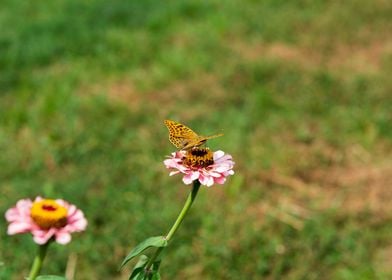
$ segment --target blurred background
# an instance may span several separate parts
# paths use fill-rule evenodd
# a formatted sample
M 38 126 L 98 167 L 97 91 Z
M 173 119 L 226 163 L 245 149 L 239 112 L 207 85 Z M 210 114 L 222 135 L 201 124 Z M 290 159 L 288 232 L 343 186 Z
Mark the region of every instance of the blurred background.
M 236 173 L 224 184 L 202 189 L 187 218 L 168 248 L 161 268 L 163 279 L 391 279 L 392 245 L 392 113 L 392 2 L 386 0 L 310 1 L 306 0 L 292 1 L 269 0 L 259 1 L 129 1 L 77 0 L 37 1 L 3 0 L 0 16 L 0 215 L 20 199 L 42 195 L 69 200 L 83 210 L 89 221 L 88 231 L 75 236 L 68 246 L 52 245 L 43 272 L 47 274 L 72 274 L 72 263 L 77 264 L 73 279 L 127 279 L 132 264 L 119 273 L 118 267 L 131 248 L 146 237 L 167 233 L 184 202 L 190 187 L 182 184 L 180 176 L 170 177 L 162 162 L 175 148 L 168 140 L 168 132 L 162 121 L 167 118 L 184 123 L 202 135 L 224 132 L 224 136 L 207 142 L 210 149 L 221 149 L 234 156 Z M 28 273 L 36 247 L 30 235 L 7 236 L 5 218 L 0 220 L 0 279 L 22 279 Z

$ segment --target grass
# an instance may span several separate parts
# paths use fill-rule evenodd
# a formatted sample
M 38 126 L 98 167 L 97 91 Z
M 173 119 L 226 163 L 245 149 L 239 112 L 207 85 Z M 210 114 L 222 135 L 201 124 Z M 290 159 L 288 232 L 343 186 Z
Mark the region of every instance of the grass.
M 164 4 L 154 1 L 73 1 L 46 2 L 4 1 L 0 17 L 2 29 L 0 33 L 0 179 L 1 190 L 0 213 L 4 212 L 20 198 L 42 195 L 67 199 L 84 210 L 89 222 L 88 232 L 75 238 L 69 246 L 53 245 L 44 268 L 44 273 L 63 274 L 71 251 L 77 255 L 75 279 L 127 279 L 128 271 L 118 272 L 118 266 L 131 248 L 148 236 L 164 234 L 174 220 L 188 192 L 178 177 L 169 177 L 161 161 L 172 151 L 163 122 L 165 118 L 181 121 L 204 135 L 223 132 L 225 136 L 209 141 L 209 147 L 231 153 L 236 161 L 236 173 L 223 187 L 203 188 L 162 263 L 162 276 L 167 279 L 389 279 L 392 275 L 389 265 L 391 260 L 392 206 L 390 202 L 392 118 L 390 113 L 392 83 L 389 77 L 392 69 L 390 5 L 387 1 L 347 1 L 340 3 L 325 1 L 171 1 Z M 7 236 L 5 219 L 0 221 L 0 279 L 20 279 L 27 274 L 35 249 L 30 236 Z

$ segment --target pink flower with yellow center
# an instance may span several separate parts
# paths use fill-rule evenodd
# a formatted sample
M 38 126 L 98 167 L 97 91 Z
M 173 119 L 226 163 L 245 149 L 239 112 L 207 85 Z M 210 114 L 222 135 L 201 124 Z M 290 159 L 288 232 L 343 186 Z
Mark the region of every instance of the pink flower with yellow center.
M 168 169 L 172 169 L 169 175 L 172 176 L 180 173 L 185 174 L 182 181 L 186 184 L 190 184 L 195 180 L 199 180 L 200 184 L 210 187 L 214 184 L 223 184 L 226 180 L 227 177 L 234 174 L 233 168 L 235 163 L 232 159 L 232 156 L 221 151 L 212 152 L 207 148 L 195 148 L 185 151 L 183 150 L 172 153 L 170 157 L 163 162 Z
M 68 244 L 71 240 L 71 233 L 84 231 L 87 226 L 87 222 L 82 211 L 76 208 L 77 207 L 61 199 L 54 200 L 37 197 L 34 202 L 29 199 L 23 199 L 18 201 L 15 207 L 8 209 L 5 215 L 6 219 L 9 223 L 7 233 L 11 235 L 30 232 L 33 236 L 33 240 L 39 245 L 46 244 L 52 237 L 58 244 Z

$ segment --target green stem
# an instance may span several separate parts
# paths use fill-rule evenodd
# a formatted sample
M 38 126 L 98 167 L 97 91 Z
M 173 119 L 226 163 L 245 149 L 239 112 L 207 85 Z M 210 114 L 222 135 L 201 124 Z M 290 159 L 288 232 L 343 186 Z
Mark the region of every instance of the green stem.
M 166 236 L 166 240 L 169 242 L 179 227 L 184 218 L 191 206 L 196 197 L 197 194 L 200 186 L 200 182 L 196 179 L 193 183 L 193 187 L 191 191 L 188 196 L 183 208 L 180 213 L 177 219 L 167 235 Z
M 169 231 L 165 238 L 169 242 L 177 230 L 184 219 L 187 213 L 196 197 L 197 194 L 200 187 L 200 183 L 198 180 L 194 180 L 196 181 L 193 181 L 193 187 L 187 198 L 187 199 L 180 213 L 175 222 Z M 149 271 L 151 267 L 154 262 L 158 257 L 162 251 L 163 251 L 164 247 L 160 247 L 151 258 L 146 266 L 146 271 Z
M 36 255 L 32 266 L 28 277 L 27 279 L 29 280 L 33 280 L 37 277 L 40 272 L 42 265 L 44 259 L 46 255 L 47 249 L 49 245 L 50 241 L 43 245 L 39 245 L 37 255 Z

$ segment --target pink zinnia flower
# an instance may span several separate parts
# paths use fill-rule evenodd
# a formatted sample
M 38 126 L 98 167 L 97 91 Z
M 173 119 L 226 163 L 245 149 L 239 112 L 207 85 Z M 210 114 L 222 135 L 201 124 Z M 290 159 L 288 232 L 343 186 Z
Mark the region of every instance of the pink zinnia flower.
M 165 166 L 169 169 L 175 169 L 169 173 L 170 176 L 181 173 L 185 174 L 182 181 L 186 184 L 191 184 L 194 180 L 198 180 L 203 185 L 210 187 L 215 183 L 222 184 L 226 181 L 226 177 L 234 174 L 233 167 L 235 163 L 234 162 L 231 155 L 227 154 L 220 150 L 215 152 L 210 151 L 208 148 L 194 148 L 185 152 L 183 150 L 172 153 L 169 159 L 164 160 Z
M 87 225 L 87 222 L 82 211 L 76 208 L 77 207 L 61 199 L 54 200 L 37 197 L 33 202 L 29 199 L 23 199 L 18 201 L 15 207 L 8 209 L 5 215 L 7 221 L 10 223 L 7 232 L 10 235 L 29 232 L 33 235 L 33 240 L 39 245 L 46 244 L 52 237 L 58 244 L 66 244 L 70 242 L 71 238 L 71 233 L 76 232 L 84 231 Z

